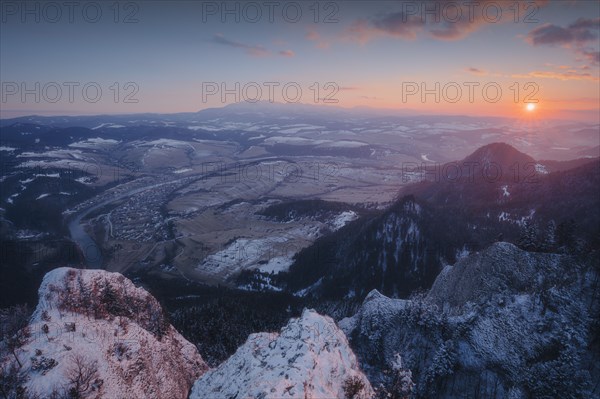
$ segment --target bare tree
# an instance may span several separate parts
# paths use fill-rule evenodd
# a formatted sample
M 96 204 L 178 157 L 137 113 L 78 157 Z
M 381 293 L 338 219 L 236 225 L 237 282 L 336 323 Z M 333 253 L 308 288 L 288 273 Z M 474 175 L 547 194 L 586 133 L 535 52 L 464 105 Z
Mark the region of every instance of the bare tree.
M 24 345 L 30 336 L 30 330 L 28 325 L 30 313 L 28 309 L 25 305 L 18 305 L 13 307 L 2 309 L 0 309 L 0 326 L 2 326 L 0 333 L 0 341 L 4 341 L 8 350 L 12 353 L 21 369 L 22 365 L 17 355 L 17 349 Z
M 93 391 L 95 385 L 99 380 L 97 361 L 92 361 L 80 354 L 72 355 L 72 361 L 70 367 L 65 371 L 69 386 L 69 396 L 72 398 L 85 398 L 87 394 Z
M 353 376 L 347 378 L 343 383 L 342 388 L 344 392 L 345 398 L 350 399 L 355 399 L 360 398 L 363 392 L 365 385 L 361 378 L 357 376 Z

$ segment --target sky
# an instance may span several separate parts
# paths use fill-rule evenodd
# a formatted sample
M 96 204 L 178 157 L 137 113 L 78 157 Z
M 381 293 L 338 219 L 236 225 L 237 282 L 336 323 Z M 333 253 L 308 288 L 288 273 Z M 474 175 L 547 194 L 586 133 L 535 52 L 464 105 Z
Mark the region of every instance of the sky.
M 241 101 L 297 102 L 344 107 L 369 107 L 425 113 L 497 116 L 529 119 L 554 118 L 597 121 L 600 110 L 600 2 L 594 1 L 408 1 L 195 1 L 63 1 L 0 1 L 0 61 L 1 101 L 0 118 L 35 114 L 56 115 L 192 112 Z

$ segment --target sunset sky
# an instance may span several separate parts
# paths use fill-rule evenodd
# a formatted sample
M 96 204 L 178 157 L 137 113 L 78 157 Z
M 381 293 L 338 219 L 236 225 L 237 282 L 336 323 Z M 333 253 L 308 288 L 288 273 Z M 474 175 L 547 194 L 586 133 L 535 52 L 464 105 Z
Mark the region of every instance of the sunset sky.
M 237 99 L 244 100 L 243 85 L 247 85 L 246 98 L 257 99 L 254 83 L 262 87 L 261 100 L 268 100 L 270 83 L 275 101 L 286 102 L 282 88 L 288 83 L 288 101 L 300 87 L 303 103 L 321 103 L 327 95 L 342 107 L 361 106 L 396 109 L 409 109 L 421 113 L 509 116 L 514 118 L 543 117 L 595 120 L 599 111 L 600 71 L 599 47 L 600 3 L 596 1 L 547 1 L 527 2 L 479 0 L 477 5 L 460 2 L 347 1 L 329 2 L 300 1 L 296 2 L 257 3 L 180 1 L 119 2 L 118 15 L 113 2 L 98 2 L 86 7 L 83 1 L 71 11 L 58 2 L 59 8 L 46 7 L 44 2 L 2 2 L 0 69 L 2 85 L 1 118 L 30 115 L 160 112 L 186 112 L 224 105 L 220 93 L 206 93 L 207 89 L 235 88 L 238 81 Z M 103 90 L 98 102 L 85 101 L 81 88 L 92 81 Z M 34 91 L 39 81 L 38 100 L 33 93 L 21 98 L 23 86 Z M 68 89 L 63 82 L 73 82 L 73 103 L 69 101 Z M 433 91 L 421 99 L 422 85 Z M 526 103 L 537 101 L 535 109 L 527 111 Z M 436 81 L 439 85 L 439 102 L 435 102 Z M 228 94 L 225 103 L 235 102 L 234 94 Z M 137 103 L 123 102 L 128 93 Z M 57 95 L 56 86 L 62 86 L 62 95 Z M 120 98 L 114 99 L 118 85 Z M 469 102 L 469 86 L 474 98 Z

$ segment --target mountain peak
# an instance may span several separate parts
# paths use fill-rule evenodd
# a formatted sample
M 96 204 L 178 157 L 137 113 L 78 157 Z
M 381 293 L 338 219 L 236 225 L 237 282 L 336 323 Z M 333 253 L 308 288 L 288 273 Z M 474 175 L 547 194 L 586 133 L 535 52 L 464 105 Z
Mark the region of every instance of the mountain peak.
M 481 147 L 468 156 L 463 161 L 463 163 L 470 162 L 482 166 L 488 165 L 494 163 L 507 168 L 511 167 L 516 163 L 523 165 L 529 163 L 535 163 L 535 160 L 527 154 L 521 152 L 514 147 L 506 143 L 500 142 L 495 142 Z
M 376 289 L 372 289 L 367 295 L 363 301 L 363 303 L 364 303 L 379 299 L 380 298 L 385 296 Z

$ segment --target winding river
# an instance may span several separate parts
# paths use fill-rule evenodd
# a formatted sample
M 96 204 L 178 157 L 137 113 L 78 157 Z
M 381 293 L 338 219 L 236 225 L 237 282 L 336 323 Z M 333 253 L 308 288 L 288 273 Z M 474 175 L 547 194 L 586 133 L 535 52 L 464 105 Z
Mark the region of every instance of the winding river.
M 190 177 L 154 184 L 131 190 L 114 196 L 87 208 L 74 216 L 68 223 L 68 227 L 72 241 L 76 243 L 82 252 L 85 260 L 87 268 L 99 269 L 103 268 L 103 263 L 102 248 L 95 241 L 85 230 L 81 222 L 84 218 L 92 212 L 101 208 L 109 204 L 127 197 L 168 184 L 172 184 L 187 181 L 191 178 Z
M 85 260 L 86 266 L 90 268 L 99 269 L 103 268 L 103 263 L 102 248 L 95 241 L 85 230 L 81 222 L 84 218 L 92 212 L 118 200 L 168 184 L 189 183 L 199 179 L 204 179 L 208 177 L 219 176 L 219 174 L 225 173 L 228 169 L 202 175 L 194 175 L 153 184 L 135 189 L 130 190 L 114 196 L 89 207 L 81 211 L 72 217 L 68 223 L 68 227 L 72 241 L 76 243 L 82 252 Z M 264 161 L 285 160 L 279 157 L 269 157 L 261 159 L 254 160 L 253 163 Z

